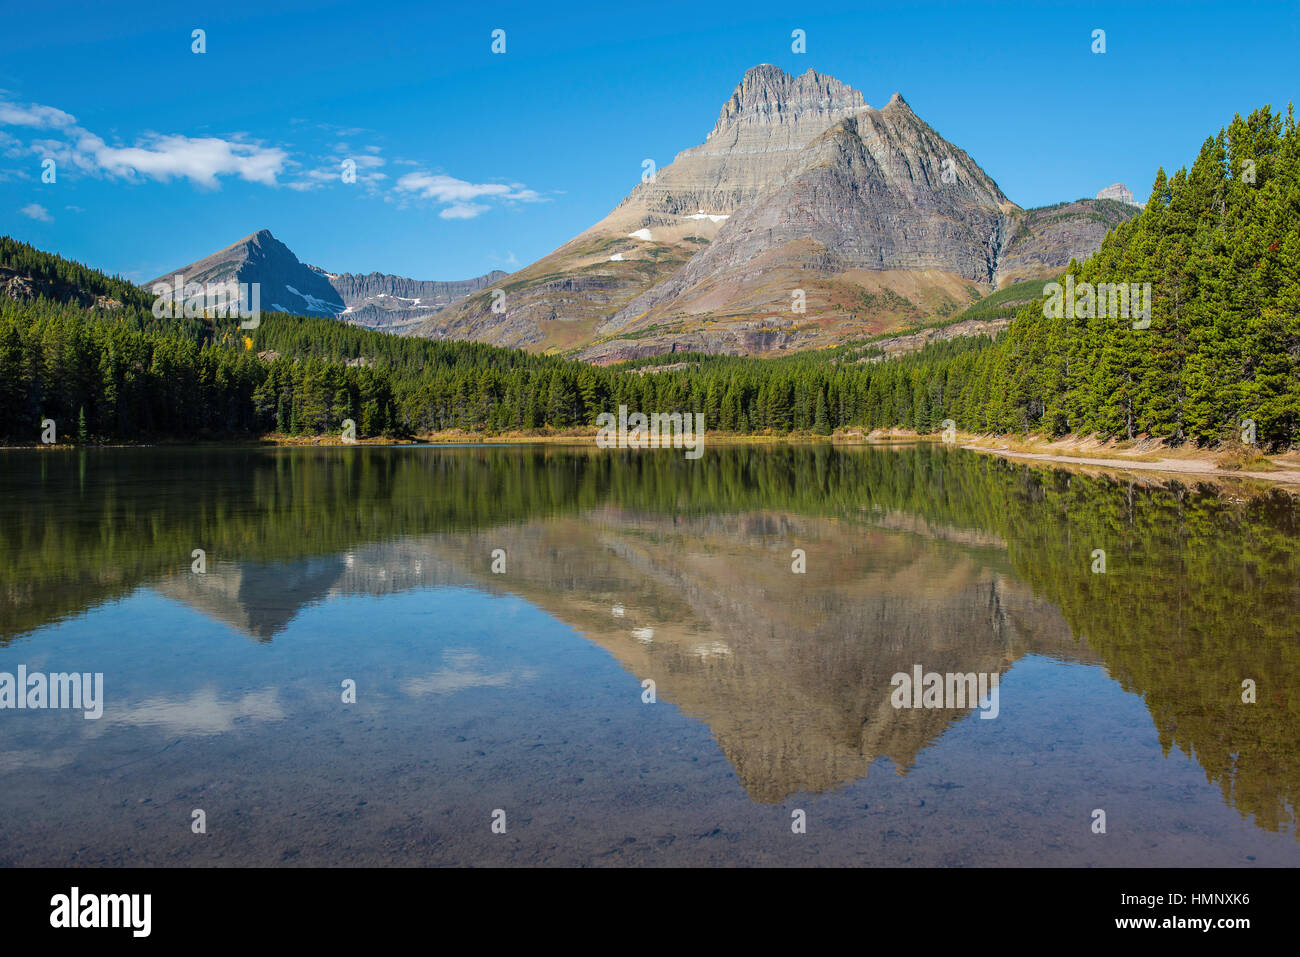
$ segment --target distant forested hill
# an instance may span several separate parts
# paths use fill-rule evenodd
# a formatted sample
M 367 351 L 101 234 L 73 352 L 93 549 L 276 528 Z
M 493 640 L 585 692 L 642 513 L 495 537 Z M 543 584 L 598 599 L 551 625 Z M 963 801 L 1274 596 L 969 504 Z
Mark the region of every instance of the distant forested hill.
M 122 304 L 148 307 L 152 302 L 152 296 L 120 277 L 112 277 L 79 263 L 40 250 L 6 236 L 0 236 L 0 294 L 15 298 L 29 298 L 42 297 L 88 306 L 102 303 L 110 308 Z

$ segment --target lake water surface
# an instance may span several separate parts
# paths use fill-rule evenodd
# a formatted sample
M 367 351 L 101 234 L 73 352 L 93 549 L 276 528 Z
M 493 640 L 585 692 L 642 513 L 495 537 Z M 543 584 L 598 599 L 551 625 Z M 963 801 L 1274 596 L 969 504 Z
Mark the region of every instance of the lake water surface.
M 1300 520 L 1287 493 L 1069 474 L 936 446 L 843 449 L 826 446 L 707 448 L 704 456 L 562 447 L 224 448 L 0 452 L 0 673 L 103 673 L 103 717 L 88 721 L 79 710 L 0 709 L 0 865 L 640 865 L 1300 865 L 1295 806 L 1300 776 Z M 996 717 L 972 707 L 895 707 L 894 675 L 924 672 L 997 676 Z

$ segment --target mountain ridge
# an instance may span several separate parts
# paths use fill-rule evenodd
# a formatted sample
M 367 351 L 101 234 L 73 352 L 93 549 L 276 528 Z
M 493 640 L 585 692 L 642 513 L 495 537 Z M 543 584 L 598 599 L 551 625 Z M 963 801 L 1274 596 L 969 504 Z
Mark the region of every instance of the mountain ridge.
M 508 274 L 502 270 L 496 270 L 470 279 L 451 281 L 421 280 L 374 271 L 365 274 L 347 273 L 333 273 L 311 266 L 327 278 L 342 299 L 344 308 L 337 318 L 365 327 L 391 331 L 421 320 L 456 301 L 497 282 Z
M 260 303 L 263 310 L 329 317 L 335 317 L 345 308 L 340 296 L 323 276 L 306 267 L 288 247 L 272 235 L 269 229 L 260 229 L 211 254 L 148 282 L 146 288 L 170 285 L 177 274 L 184 277 L 184 283 L 206 284 L 231 282 L 260 284 Z
M 796 77 L 768 63 L 746 70 L 702 144 L 679 151 L 673 162 L 634 187 L 606 217 L 544 257 L 501 280 L 505 312 L 485 293 L 476 293 L 409 329 L 410 334 L 559 352 L 597 363 L 685 350 L 747 355 L 822 347 L 946 318 L 1005 284 L 1058 274 L 1072 260 L 1095 252 L 1108 228 L 1133 213 L 1101 215 L 1084 199 L 1049 217 L 1013 203 L 976 161 L 920 119 L 898 91 L 881 110 L 870 107 L 853 87 L 811 69 Z
M 366 274 L 336 273 L 300 261 L 290 248 L 264 227 L 213 253 L 147 283 L 145 288 L 173 284 L 176 273 L 185 276 L 185 281 L 205 284 L 222 282 L 261 283 L 261 307 L 270 311 L 334 318 L 357 325 L 391 331 L 425 319 L 442 308 L 506 275 L 501 269 L 463 281 L 429 281 L 376 272 Z
M 1098 248 L 1108 229 L 1138 213 L 1136 207 L 1102 198 L 1026 210 L 1011 201 L 974 159 L 922 120 L 898 91 L 878 110 L 850 85 L 811 69 L 796 77 L 769 63 L 747 69 L 702 142 L 682 150 L 662 169 L 647 167 L 641 180 L 603 219 L 524 268 L 456 281 L 424 281 L 383 273 L 336 273 L 303 263 L 267 230 L 260 230 L 180 270 L 192 281 L 261 282 L 263 309 L 323 316 L 382 331 L 559 353 L 599 364 L 680 351 L 758 355 L 832 346 L 944 322 L 998 289 L 1032 278 L 1049 279 Z

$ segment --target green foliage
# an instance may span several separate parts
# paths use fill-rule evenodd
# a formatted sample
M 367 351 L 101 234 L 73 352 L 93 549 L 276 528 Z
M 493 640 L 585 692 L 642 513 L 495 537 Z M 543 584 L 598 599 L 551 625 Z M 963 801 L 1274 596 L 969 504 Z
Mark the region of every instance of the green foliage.
M 1035 279 L 1017 283 L 995 292 L 977 301 L 955 317 L 954 322 L 976 319 L 983 320 L 1010 319 L 1015 315 L 1021 305 L 1042 297 L 1044 284 L 1049 280 Z
M 828 432 L 848 425 L 890 425 L 898 416 L 932 429 L 943 417 L 949 359 L 987 347 L 987 338 L 943 342 L 902 363 L 830 362 L 826 354 L 802 354 L 771 360 L 680 353 L 610 368 L 469 342 L 441 342 L 393 336 L 323 318 L 267 314 L 247 341 L 236 320 L 158 320 L 138 306 L 107 312 L 42 299 L 18 301 L 0 297 L 0 439 L 34 443 L 43 416 L 73 426 L 84 412 L 87 438 L 92 441 L 239 436 L 274 432 L 304 436 L 339 431 L 344 418 L 354 419 L 360 437 L 416 435 L 457 428 L 485 433 L 594 425 L 597 414 L 625 405 L 634 411 L 703 411 L 708 429 L 744 432 Z M 913 395 L 924 396 L 920 415 L 913 413 Z
M 968 413 L 956 416 L 959 427 L 983 431 L 1097 434 L 1109 438 L 1131 438 L 1140 434 L 1205 444 L 1221 441 L 1240 429 L 1240 419 L 1254 418 L 1261 443 L 1275 448 L 1294 445 L 1300 428 L 1300 140 L 1292 110 L 1283 118 L 1264 107 L 1205 142 L 1193 166 L 1169 178 L 1159 170 L 1150 200 L 1140 216 L 1118 226 L 1085 264 L 1072 263 L 1066 272 L 1078 283 L 1152 284 L 1151 327 L 1134 330 L 1132 320 L 1119 317 L 1045 318 L 1037 303 L 1023 306 L 1005 334 L 979 363 L 988 369 L 989 391 L 973 395 Z
M 7 236 L 0 236 L 0 269 L 7 269 L 55 289 L 61 298 L 90 298 L 101 296 L 126 304 L 148 309 L 154 299 L 147 292 L 118 277 L 111 277 L 76 262 L 38 250 L 31 246 Z
M 862 343 L 765 359 L 676 353 L 605 368 L 481 344 L 391 336 L 328 319 L 266 315 L 247 349 L 236 320 L 154 319 L 145 291 L 8 239 L 0 239 L 0 266 L 122 301 L 121 309 L 85 308 L 82 302 L 0 300 L 0 438 L 33 442 L 41 416 L 75 423 L 83 407 L 91 440 L 265 433 L 314 434 L 338 430 L 345 417 L 357 422 L 359 435 L 417 435 L 454 428 L 485 433 L 594 425 L 597 414 L 625 405 L 635 412 L 703 412 L 708 430 L 783 433 L 900 426 L 933 433 L 946 417 L 972 432 L 1086 434 L 1130 439 L 1139 434 L 1206 443 L 1222 441 L 1252 417 L 1262 443 L 1274 447 L 1295 445 L 1300 434 L 1300 139 L 1291 110 L 1284 119 L 1265 107 L 1206 141 L 1194 165 L 1168 178 L 1160 170 L 1146 208 L 1108 234 L 1097 254 L 1066 271 L 1078 283 L 1152 284 L 1152 325 L 1138 331 L 1124 318 L 1044 318 L 1038 280 L 997 292 L 957 318 L 993 318 L 1018 299 L 1030 298 L 996 342 L 984 336 L 935 342 L 904 358 L 886 362 Z

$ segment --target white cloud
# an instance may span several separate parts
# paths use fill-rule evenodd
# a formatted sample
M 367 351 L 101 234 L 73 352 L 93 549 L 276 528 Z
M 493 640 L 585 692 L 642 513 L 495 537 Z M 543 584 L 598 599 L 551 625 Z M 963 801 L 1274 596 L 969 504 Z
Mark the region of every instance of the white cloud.
M 231 731 L 244 724 L 283 720 L 286 715 L 279 703 L 277 690 L 269 687 L 257 692 L 246 693 L 240 698 L 222 702 L 214 688 L 209 687 L 197 691 L 188 697 L 155 697 L 137 704 L 123 706 L 108 717 L 125 724 L 160 728 L 171 734 L 218 734 Z
M 386 164 L 386 160 L 378 155 L 355 154 L 348 150 L 340 150 L 341 159 L 317 158 L 316 162 L 323 164 L 302 173 L 300 178 L 286 184 L 290 189 L 301 192 L 309 191 L 342 182 L 346 162 L 351 161 L 356 183 L 365 187 L 367 195 L 375 195 L 378 186 L 387 176 L 374 170 Z M 378 147 L 366 147 L 367 150 L 378 150 Z
M 542 201 L 541 195 L 519 183 L 473 183 L 444 174 L 421 171 L 404 174 L 396 181 L 395 190 L 446 206 L 438 214 L 443 219 L 471 219 L 488 210 L 490 206 L 478 201 L 491 199 L 506 203 Z
M 138 177 L 166 181 L 177 178 L 186 179 L 206 188 L 218 188 L 220 176 L 232 176 L 274 187 L 288 160 L 288 153 L 239 138 L 191 137 L 179 134 L 148 134 L 131 146 L 109 145 L 98 135 L 77 125 L 74 116 L 56 108 L 35 104 L 22 105 L 0 100 L 0 126 L 16 126 L 47 130 L 63 138 L 34 140 L 27 145 L 25 152 L 53 158 L 60 167 L 79 170 L 89 174 L 131 179 Z M 1 134 L 0 145 L 11 156 L 16 139 L 9 134 Z
M 75 123 L 75 117 L 56 108 L 34 104 L 23 106 L 13 103 L 0 101 L 0 125 L 22 126 L 41 128 L 51 127 L 56 128 L 72 127 Z
M 100 135 L 77 125 L 75 117 L 57 108 L 36 104 L 19 104 L 4 98 L 7 94 L 0 89 L 0 127 L 20 127 L 42 131 L 43 138 L 20 139 L 0 128 L 0 157 L 54 159 L 60 176 L 69 170 L 91 176 L 130 180 L 187 180 L 203 189 L 219 189 L 224 177 L 304 192 L 342 184 L 341 157 L 355 164 L 356 182 L 367 196 L 381 198 L 402 208 L 421 200 L 434 204 L 443 220 L 470 220 L 497 206 L 546 201 L 546 197 L 518 182 L 473 183 L 442 173 L 429 173 L 411 160 L 395 159 L 392 164 L 416 167 L 389 185 L 389 176 L 379 170 L 389 164 L 378 145 L 365 145 L 355 151 L 342 139 L 373 131 L 315 123 L 316 127 L 342 140 L 331 147 L 339 158 L 329 157 L 330 146 L 324 146 L 325 153 L 294 160 L 287 149 L 264 145 L 240 134 L 228 137 L 149 133 L 128 144 L 106 142 Z M 31 177 L 20 168 L 0 170 L 0 180 Z
M 403 691 L 412 696 L 453 694 L 471 688 L 494 687 L 506 687 L 524 681 L 534 680 L 537 675 L 532 669 L 491 673 L 478 669 L 479 656 L 473 652 L 447 651 L 443 657 L 447 667 L 423 677 L 409 679 L 403 683 Z
M 472 219 L 491 208 L 482 204 L 466 203 L 456 203 L 439 211 L 440 218 L 449 219 Z
M 431 174 L 424 172 L 404 174 L 397 182 L 397 188 L 402 191 L 415 192 L 422 197 L 445 203 L 466 201 L 485 196 L 500 196 L 510 192 L 510 187 L 504 184 L 474 184 L 443 174 Z
M 217 188 L 219 175 L 234 175 L 244 180 L 270 186 L 277 185 L 276 177 L 283 171 L 288 156 L 282 149 L 262 147 L 256 144 L 210 137 L 193 138 L 178 134 L 150 136 L 139 146 L 122 148 L 109 146 L 92 134 L 85 134 L 78 144 L 78 148 L 94 157 L 99 168 L 111 175 L 127 178 L 139 175 L 164 181 L 182 177 L 207 188 Z
M 19 210 L 21 214 L 31 219 L 43 222 L 53 222 L 53 219 L 44 207 L 36 203 L 32 203 Z
M 23 146 L 22 141 L 0 129 L 0 153 L 9 158 L 17 158 L 26 157 L 28 153 L 27 149 Z

